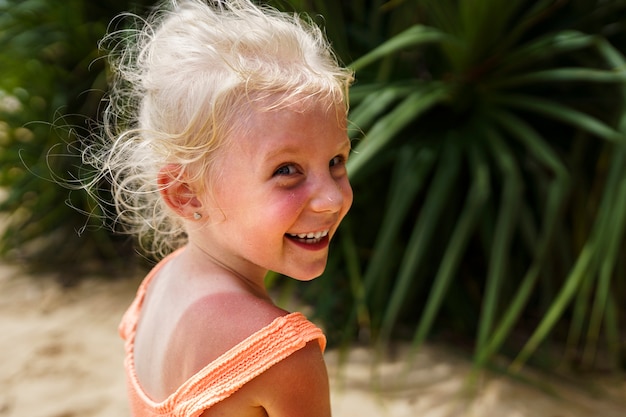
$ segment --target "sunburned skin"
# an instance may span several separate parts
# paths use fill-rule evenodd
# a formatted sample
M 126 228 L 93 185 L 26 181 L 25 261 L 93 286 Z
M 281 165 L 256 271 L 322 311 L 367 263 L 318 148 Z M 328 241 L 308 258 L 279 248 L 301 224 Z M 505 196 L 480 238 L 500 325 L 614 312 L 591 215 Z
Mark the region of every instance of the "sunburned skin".
M 142 336 L 135 349 L 143 366 L 136 366 L 137 377 L 143 391 L 152 401 L 159 403 L 170 399 L 173 394 L 199 372 L 219 359 L 221 361 L 235 347 L 242 349 L 240 344 L 271 324 L 277 319 L 286 317 L 289 313 L 275 306 L 265 298 L 260 298 L 244 291 L 230 290 L 214 292 L 196 299 L 178 313 L 175 305 L 170 305 L 169 310 L 157 309 L 152 311 L 153 316 L 139 326 L 138 331 Z M 288 391 L 286 395 L 296 395 L 303 398 L 310 398 L 311 383 L 326 396 L 328 395 L 328 378 L 319 341 L 312 340 L 244 385 L 231 395 L 215 404 L 203 413 L 204 417 L 228 415 L 236 415 L 240 417 L 261 417 L 271 415 L 268 410 L 275 406 L 272 397 Z M 163 280 L 157 280 L 157 291 L 178 291 L 177 287 L 168 287 Z M 316 399 L 311 399 L 310 410 L 329 408 L 328 404 L 316 403 Z M 278 380 L 290 389 L 272 390 Z M 151 357 L 148 364 L 145 355 L 147 351 L 163 353 Z M 281 405 L 301 406 L 301 403 L 292 403 L 281 400 Z M 306 372 L 307 378 L 298 377 L 299 372 Z M 177 320 L 169 320 L 172 314 L 177 315 Z M 165 328 L 154 323 L 165 323 Z M 193 295 L 187 294 L 186 298 L 193 299 Z
M 250 294 L 237 292 L 225 292 L 207 295 L 195 302 L 183 313 L 169 339 L 161 367 L 163 371 L 163 382 L 158 399 L 164 399 L 192 376 L 238 344 L 277 318 L 288 313 Z M 196 343 L 199 339 L 203 343 Z M 226 316 L 229 320 L 225 321 Z
M 216 169 L 221 175 L 213 190 L 198 202 L 202 206 L 204 226 L 190 230 L 189 240 L 230 270 L 249 279 L 261 281 L 269 269 L 299 280 L 309 280 L 321 275 L 326 265 L 329 244 L 352 203 L 353 197 L 345 167 L 351 149 L 345 126 L 345 110 L 344 106 L 330 107 L 322 103 L 308 102 L 294 107 L 252 115 L 244 133 L 235 136 L 224 157 L 217 164 Z

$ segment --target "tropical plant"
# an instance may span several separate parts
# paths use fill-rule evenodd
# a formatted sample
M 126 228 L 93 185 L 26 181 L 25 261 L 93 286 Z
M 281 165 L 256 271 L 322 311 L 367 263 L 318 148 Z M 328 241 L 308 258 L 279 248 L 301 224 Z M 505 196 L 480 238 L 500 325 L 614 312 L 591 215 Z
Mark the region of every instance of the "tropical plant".
M 97 259 L 119 259 L 120 244 L 113 245 L 114 236 L 102 227 L 98 205 L 85 193 L 69 191 L 55 183 L 75 180 L 81 170 L 77 133 L 84 135 L 93 127 L 87 124 L 98 119 L 100 101 L 107 88 L 105 65 L 98 50 L 98 41 L 102 37 L 111 18 L 129 6 L 122 1 L 93 4 L 83 0 L 69 0 L 61 5 L 44 0 L 9 1 L 0 2 L 0 58 L 2 74 L 0 79 L 0 187 L 5 192 L 0 200 L 0 211 L 4 215 L 0 246 L 0 254 L 15 259 L 28 258 L 30 265 L 45 264 L 48 268 L 71 267 L 76 273 L 70 275 L 64 274 L 65 279 L 79 276 L 76 269 L 87 265 Z M 79 237 L 77 233 L 89 227 L 94 230 Z M 86 217 L 81 211 L 92 215 Z
M 350 120 L 357 128 L 350 132 L 355 144 L 349 166 L 356 202 L 340 236 L 341 256 L 333 258 L 326 276 L 303 290 L 313 299 L 327 300 L 318 311 L 329 325 L 335 341 L 365 334 L 384 347 L 392 337 L 408 337 L 416 348 L 430 336 L 472 341 L 476 365 L 485 366 L 500 352 L 515 357 L 511 368 L 516 369 L 528 360 L 546 357 L 535 353 L 541 347 L 565 345 L 566 360 L 551 363 L 584 366 L 623 366 L 623 336 L 625 272 L 622 257 L 626 195 L 626 77 L 624 1 L 414 0 L 333 2 L 333 1 L 296 2 L 296 8 L 320 13 L 339 54 L 356 71 L 357 81 L 352 90 Z
M 356 200 L 333 251 L 326 276 L 301 287 L 301 294 L 316 305 L 315 311 L 326 325 L 331 342 L 366 340 L 385 347 L 392 338 L 409 338 L 417 348 L 427 337 L 472 341 L 476 365 L 485 366 L 500 352 L 514 357 L 513 368 L 544 356 L 535 354 L 542 347 L 565 345 L 566 363 L 590 367 L 600 364 L 599 357 L 613 368 L 624 366 L 623 334 L 626 266 L 619 256 L 623 243 L 626 196 L 625 102 L 626 68 L 623 0 L 309 0 L 276 0 L 279 8 L 308 12 L 324 26 L 340 58 L 356 70 L 357 80 L 351 92 L 351 132 L 355 151 L 349 163 Z M 116 238 L 101 226 L 97 205 L 83 193 L 71 193 L 71 205 L 93 214 L 94 225 L 67 203 L 68 191 L 54 184 L 54 174 L 69 179 L 79 175 L 78 150 L 73 147 L 76 132 L 86 128 L 85 120 L 98 120 L 98 104 L 106 87 L 104 64 L 95 48 L 112 16 L 130 6 L 125 2 L 90 3 L 70 0 L 60 7 L 44 0 L 0 1 L 0 191 L 0 212 L 8 216 L 0 243 L 2 253 L 77 265 L 76 259 L 120 259 Z M 75 231 L 87 227 L 96 229 L 78 239 Z

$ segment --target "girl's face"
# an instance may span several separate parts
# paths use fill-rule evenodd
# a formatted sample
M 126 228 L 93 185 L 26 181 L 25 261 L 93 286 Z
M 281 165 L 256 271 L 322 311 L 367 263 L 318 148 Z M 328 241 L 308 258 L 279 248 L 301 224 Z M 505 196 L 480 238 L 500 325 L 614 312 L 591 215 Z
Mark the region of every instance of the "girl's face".
M 253 112 L 245 132 L 235 136 L 213 171 L 217 176 L 211 191 L 201 201 L 206 223 L 191 239 L 224 266 L 249 279 L 263 277 L 269 269 L 300 280 L 310 280 L 320 275 L 326 266 L 329 243 L 352 203 L 353 197 L 346 170 L 346 163 L 350 150 L 350 143 L 346 131 L 346 119 L 344 108 L 328 108 L 324 104 L 295 105 L 290 108 L 259 113 Z

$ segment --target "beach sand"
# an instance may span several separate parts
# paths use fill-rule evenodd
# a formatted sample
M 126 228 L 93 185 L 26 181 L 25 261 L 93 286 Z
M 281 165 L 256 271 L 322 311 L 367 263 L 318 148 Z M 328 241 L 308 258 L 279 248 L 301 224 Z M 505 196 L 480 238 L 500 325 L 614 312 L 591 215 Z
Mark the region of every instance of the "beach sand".
M 139 280 L 121 280 L 87 279 L 72 288 L 61 288 L 52 277 L 27 275 L 19 266 L 0 265 L 0 392 L 0 417 L 111 417 L 128 416 L 122 363 L 123 353 L 122 343 L 117 334 L 117 325 L 123 312 L 132 299 Z M 345 361 L 339 361 L 338 351 L 331 350 L 326 353 L 331 379 L 333 416 L 338 417 L 350 416 L 371 417 L 492 417 L 626 417 L 626 380 L 615 376 L 586 378 L 584 383 L 572 383 L 553 377 L 539 377 L 549 389 L 540 389 L 507 376 L 482 372 L 473 391 L 468 388 L 467 382 L 472 369 L 469 361 L 440 347 L 428 345 L 419 349 L 413 366 L 408 369 L 401 353 L 396 360 L 387 359 L 372 367 L 371 352 L 363 348 L 351 348 Z

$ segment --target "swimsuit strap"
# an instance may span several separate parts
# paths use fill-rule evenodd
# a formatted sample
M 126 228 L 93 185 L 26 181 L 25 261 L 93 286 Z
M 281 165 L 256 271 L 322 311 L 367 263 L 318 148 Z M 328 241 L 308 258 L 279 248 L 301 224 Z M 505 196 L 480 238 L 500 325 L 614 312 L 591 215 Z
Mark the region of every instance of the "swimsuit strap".
M 317 340 L 323 352 L 325 348 L 326 340 L 323 332 L 298 311 L 275 319 L 274 321 L 235 346 L 199 372 L 182 385 L 171 398 L 172 404 L 176 404 L 173 416 L 198 416 L 213 405 L 227 398 L 244 385 L 270 368 L 305 346 L 310 341 Z

